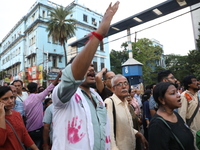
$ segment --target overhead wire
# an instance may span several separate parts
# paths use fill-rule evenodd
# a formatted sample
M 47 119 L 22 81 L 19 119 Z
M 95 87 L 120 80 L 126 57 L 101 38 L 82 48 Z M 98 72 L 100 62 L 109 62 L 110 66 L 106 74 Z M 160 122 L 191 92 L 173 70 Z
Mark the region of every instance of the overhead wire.
M 128 35 L 133 35 L 139 32 L 141 32 L 148 29 L 152 28 L 159 25 L 172 20 L 182 16 L 196 10 L 200 8 L 200 7 L 198 7 L 194 9 L 181 14 L 171 18 L 158 23 L 153 25 L 140 30 L 133 32 L 135 33 L 131 33 Z M 105 44 L 103 45 L 108 44 L 110 43 L 124 38 L 128 36 L 127 35 L 123 35 L 125 36 L 122 36 L 113 40 L 103 43 Z

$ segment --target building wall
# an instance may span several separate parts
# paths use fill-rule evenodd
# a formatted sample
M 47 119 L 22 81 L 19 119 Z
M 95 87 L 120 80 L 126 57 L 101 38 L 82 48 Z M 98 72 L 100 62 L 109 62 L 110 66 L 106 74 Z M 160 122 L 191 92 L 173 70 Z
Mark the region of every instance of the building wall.
M 47 70 L 48 66 L 48 71 L 50 72 L 55 69 L 52 64 L 57 64 L 57 69 L 61 69 L 65 67 L 65 63 L 63 47 L 60 44 L 53 42 L 51 37 L 48 37 L 48 34 L 46 30 L 47 26 L 46 23 L 49 19 L 50 10 L 54 7 L 59 5 L 46 0 L 37 0 L 32 6 L 28 13 L 24 16 L 22 18 L 5 37 L 0 44 L 0 71 L 6 70 L 6 73 L 12 75 L 12 80 L 18 78 L 24 80 L 25 78 L 25 72 L 27 72 L 29 67 L 37 66 L 42 65 L 42 70 Z M 75 32 L 75 37 L 72 39 L 78 39 L 83 37 L 92 31 L 96 30 L 103 16 L 85 7 L 78 4 L 73 3 L 68 6 L 68 9 L 73 11 L 73 15 L 69 16 L 79 21 L 76 25 L 77 29 Z M 96 62 L 96 70 L 100 71 L 102 67 L 110 68 L 109 47 L 107 43 L 101 51 L 99 46 L 93 62 Z M 72 48 L 75 51 L 74 56 L 81 51 L 83 47 L 80 48 L 74 47 L 69 49 L 66 44 L 66 46 L 68 53 L 68 60 L 73 56 L 70 53 Z M 87 16 L 87 21 L 84 21 L 84 15 Z M 53 58 L 57 57 L 56 63 L 54 63 Z M 108 38 L 105 38 L 103 42 L 108 42 Z M 71 41 L 69 39 L 68 43 Z M 20 75 L 20 77 L 16 77 Z M 31 78 L 31 74 L 29 77 Z
M 74 12 L 73 14 L 73 18 L 75 18 L 79 23 L 75 26 L 77 27 L 76 34 L 76 38 L 72 41 L 82 38 L 87 35 L 91 32 L 97 29 L 101 21 L 103 16 L 95 12 L 80 5 L 75 5 L 72 10 Z M 110 71 L 110 61 L 109 48 L 109 44 L 104 44 L 103 46 L 103 50 L 102 52 L 100 45 L 97 50 L 97 51 L 93 60 L 93 62 L 95 62 L 96 67 L 96 71 L 100 71 L 102 68 L 102 66 L 108 68 Z M 80 47 L 73 51 L 75 52 L 70 53 L 68 59 L 70 59 L 75 55 L 72 55 L 76 52 L 78 52 L 79 53 L 82 49 L 84 47 Z M 104 38 L 102 42 L 106 43 L 108 42 L 108 38 Z M 87 20 L 84 20 L 84 16 L 87 17 Z M 71 49 L 71 46 L 68 50 L 69 53 L 72 48 Z M 71 57 L 70 55 L 71 54 Z M 105 65 L 102 65 L 103 64 Z
M 163 53 L 158 61 L 155 62 L 157 66 L 159 66 L 163 68 L 166 68 L 165 59 L 166 61 L 164 54 L 165 53 Z M 151 40 L 154 46 L 160 46 L 163 50 L 163 45 L 161 44 L 160 43 L 158 40 L 153 39 Z M 155 69 L 155 68 L 154 67 L 154 69 Z
M 200 35 L 200 33 L 198 29 L 200 28 L 200 24 L 199 26 L 200 20 L 200 8 L 196 10 L 193 9 L 195 9 L 199 7 L 200 7 L 200 3 L 196 4 L 192 6 L 191 5 L 191 10 L 195 10 L 191 12 L 192 24 L 193 25 L 194 39 L 196 50 L 197 48 L 196 43 L 196 39 L 200 38 L 197 36 Z

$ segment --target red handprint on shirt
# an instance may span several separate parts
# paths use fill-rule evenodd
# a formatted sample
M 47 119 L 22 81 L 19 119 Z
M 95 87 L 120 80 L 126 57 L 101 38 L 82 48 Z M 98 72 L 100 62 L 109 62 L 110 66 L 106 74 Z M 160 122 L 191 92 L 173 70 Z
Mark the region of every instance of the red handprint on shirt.
M 111 136 L 106 136 L 106 143 L 110 143 L 111 142 L 110 137 Z
M 81 119 L 79 122 L 81 124 L 77 125 L 78 120 L 78 116 L 75 117 L 73 117 L 71 122 L 71 126 L 70 123 L 70 121 L 68 121 L 68 133 L 67 137 L 69 142 L 73 144 L 77 143 L 78 142 L 84 137 L 86 133 L 82 133 L 79 135 L 78 133 L 81 127 L 82 121 Z
M 79 103 L 81 99 L 79 95 L 76 93 L 75 95 L 75 99 L 77 103 Z

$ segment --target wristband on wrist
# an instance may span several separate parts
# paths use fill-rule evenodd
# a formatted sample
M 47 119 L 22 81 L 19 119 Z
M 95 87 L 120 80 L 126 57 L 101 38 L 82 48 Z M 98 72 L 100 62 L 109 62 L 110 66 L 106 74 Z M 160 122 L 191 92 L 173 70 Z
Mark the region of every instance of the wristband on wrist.
M 100 34 L 96 32 L 94 32 L 94 31 L 90 33 L 86 36 L 89 37 L 89 40 L 88 40 L 83 44 L 87 44 L 87 42 L 92 39 L 93 35 L 94 36 L 101 41 L 102 41 L 104 37 Z
M 92 33 L 91 31 L 92 35 L 93 35 L 98 39 L 101 41 L 102 41 L 104 37 L 100 34 L 96 32 L 93 31 Z

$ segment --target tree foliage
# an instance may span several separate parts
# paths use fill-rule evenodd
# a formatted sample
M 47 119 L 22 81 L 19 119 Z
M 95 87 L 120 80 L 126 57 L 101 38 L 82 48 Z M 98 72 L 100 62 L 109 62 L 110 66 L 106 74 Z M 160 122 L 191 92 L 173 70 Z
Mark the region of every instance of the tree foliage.
M 135 59 L 143 64 L 143 78 L 146 85 L 151 83 L 156 82 L 156 78 L 157 74 L 156 71 L 159 70 L 163 70 L 163 68 L 157 66 L 159 60 L 163 52 L 162 48 L 158 46 L 154 46 L 151 40 L 145 38 L 143 39 L 139 39 L 136 43 L 132 43 L 132 47 L 133 57 Z M 128 44 L 126 43 L 122 43 L 121 47 L 125 49 L 122 51 L 118 51 L 112 50 L 110 54 L 111 68 L 111 70 L 115 72 L 116 73 L 120 73 L 122 72 L 122 68 L 121 65 L 128 60 L 128 53 L 127 48 Z
M 48 34 L 48 36 L 52 36 L 53 40 L 53 41 L 57 41 L 62 45 L 64 49 L 65 59 L 65 64 L 67 64 L 67 56 L 65 44 L 67 43 L 68 38 L 70 38 L 74 36 L 75 35 L 75 31 L 76 27 L 73 25 L 77 22 L 76 20 L 71 18 L 69 19 L 67 19 L 67 15 L 68 16 L 72 14 L 72 11 L 68 11 L 66 8 L 62 7 L 57 7 L 55 10 L 54 8 L 52 12 L 51 10 L 51 18 L 47 23 L 48 26 L 46 30 L 46 31 L 50 32 Z
M 198 35 L 198 39 L 196 39 L 196 42 L 197 48 L 200 52 L 200 35 Z M 198 30 L 200 33 L 200 28 Z M 199 24 L 200 26 L 200 21 Z
M 142 63 L 143 65 L 142 69 L 143 73 L 143 77 L 144 83 L 145 85 L 153 83 L 157 81 L 156 79 L 157 73 L 156 71 L 159 70 L 158 63 L 160 59 L 163 52 L 162 48 L 159 46 L 155 45 L 154 46 L 152 41 L 146 38 L 142 38 L 144 39 L 139 39 L 136 43 L 132 43 L 133 54 L 133 58 Z M 163 70 L 162 66 L 160 69 L 162 68 Z
M 200 78 L 200 62 L 199 64 L 200 58 L 200 51 L 196 50 L 191 50 L 190 52 L 189 50 L 188 56 L 187 63 L 188 61 L 189 68 L 191 73 L 189 74 L 194 74 L 199 80 Z
M 187 56 L 176 55 L 174 54 L 169 54 L 171 55 L 166 55 L 166 62 L 165 60 L 166 65 L 166 69 L 168 69 L 173 72 L 174 76 L 179 80 L 180 80 L 180 82 L 182 81 L 183 77 L 189 74 L 190 74 L 189 62 L 188 64 L 187 59 L 188 59 Z
M 128 51 L 126 51 L 126 49 L 122 51 L 117 51 L 113 50 L 111 51 L 110 56 L 111 69 L 114 73 L 115 71 L 115 74 L 122 74 L 122 69 L 121 65 L 128 60 Z

